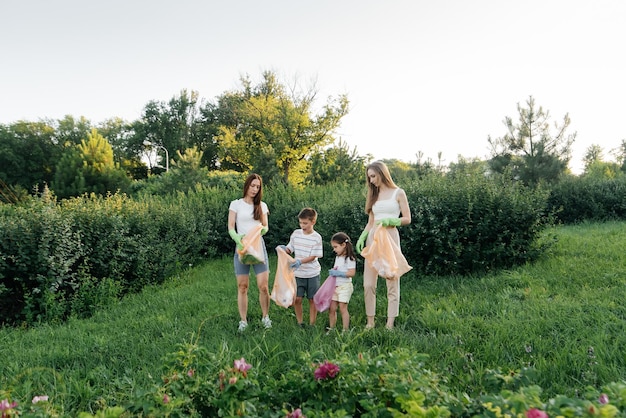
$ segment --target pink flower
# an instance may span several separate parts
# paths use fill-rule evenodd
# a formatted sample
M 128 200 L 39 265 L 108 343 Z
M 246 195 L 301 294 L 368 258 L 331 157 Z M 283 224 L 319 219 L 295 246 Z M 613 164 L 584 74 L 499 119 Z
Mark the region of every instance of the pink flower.
M 187 373 L 188 378 L 189 377 L 193 377 L 195 373 L 194 369 L 190 369 Z
M 316 380 L 323 380 L 336 377 L 335 376 L 339 373 L 340 369 L 338 365 L 326 361 L 322 364 L 315 370 L 314 375 Z
M 41 396 L 37 396 L 33 397 L 32 402 L 34 404 L 38 403 L 39 402 L 47 402 L 49 398 L 47 395 L 43 395 Z
M 600 404 L 604 405 L 608 403 L 609 401 L 608 395 L 603 393 L 604 394 L 601 394 L 598 400 Z
M 234 366 L 235 370 L 245 373 L 250 369 L 252 368 L 252 365 L 248 364 L 243 357 L 241 359 L 237 360 L 234 361 Z
M 9 403 L 7 399 L 3 399 L 0 403 L 0 413 L 1 411 L 0 417 L 2 418 L 9 417 L 9 413 L 11 413 L 11 410 L 17 406 L 17 402 L 15 402 Z
M 526 413 L 526 417 L 529 418 L 548 418 L 548 414 L 545 412 L 541 410 L 534 408 L 530 408 Z
M 164 404 L 168 404 L 170 401 L 170 397 L 166 394 L 164 394 L 163 398 L 163 402 Z
M 300 408 L 297 408 L 297 409 L 287 414 L 286 418 L 306 418 L 304 414 L 302 412 Z

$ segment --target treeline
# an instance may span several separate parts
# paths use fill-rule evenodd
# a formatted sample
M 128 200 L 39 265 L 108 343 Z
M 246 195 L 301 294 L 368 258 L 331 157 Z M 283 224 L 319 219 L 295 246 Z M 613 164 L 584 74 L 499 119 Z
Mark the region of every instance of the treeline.
M 265 72 L 256 86 L 246 77 L 242 78 L 240 89 L 226 92 L 210 101 L 201 100 L 196 92 L 183 91 L 167 102 L 151 101 L 144 107 L 140 119 L 130 122 L 114 118 L 95 124 L 85 119 L 68 116 L 60 120 L 21 121 L 0 126 L 0 190 L 5 200 L 35 193 L 47 185 L 59 199 L 88 193 L 129 192 L 133 180 L 145 179 L 151 174 L 161 174 L 168 168 L 194 168 L 206 171 L 259 172 L 268 183 L 277 182 L 300 185 L 326 182 L 340 175 L 344 181 L 361 176 L 359 168 L 366 160 L 335 136 L 342 118 L 348 111 L 347 96 L 329 97 L 323 105 L 316 103 L 318 93 L 314 85 L 304 89 L 289 88 L 278 80 L 273 72 Z
M 183 90 L 168 101 L 151 101 L 145 105 L 140 118 L 134 121 L 112 118 L 96 124 L 84 118 L 66 117 L 60 120 L 20 121 L 0 126 L 0 201 L 15 202 L 49 188 L 59 200 L 94 193 L 102 196 L 119 192 L 131 195 L 185 192 L 199 184 L 210 187 L 225 178 L 252 172 L 260 173 L 267 184 L 287 184 L 297 186 L 323 185 L 337 181 L 361 184 L 366 163 L 374 158 L 370 155 L 363 156 L 337 137 L 337 130 L 350 107 L 347 96 L 328 97 L 324 104 L 316 103 L 318 92 L 315 86 L 303 88 L 282 83 L 273 72 L 264 72 L 258 84 L 243 76 L 239 89 L 228 91 L 209 101 L 199 98 L 196 92 Z M 504 136 L 486 139 L 491 147 L 491 156 L 484 161 L 476 159 L 467 160 L 460 156 L 457 161 L 444 166 L 441 161 L 427 159 L 418 151 L 413 162 L 392 161 L 395 170 L 414 179 L 433 172 L 449 175 L 500 175 L 532 187 L 542 184 L 553 185 L 570 176 L 568 166 L 576 133 L 569 134 L 570 119 L 566 114 L 561 124 L 552 125 L 548 113 L 530 97 L 523 106 L 518 104 L 518 118 L 506 117 Z M 584 159 L 585 176 L 600 178 L 617 178 L 626 172 L 626 140 L 611 152 L 615 161 L 606 161 L 602 149 L 596 145 L 589 147 Z

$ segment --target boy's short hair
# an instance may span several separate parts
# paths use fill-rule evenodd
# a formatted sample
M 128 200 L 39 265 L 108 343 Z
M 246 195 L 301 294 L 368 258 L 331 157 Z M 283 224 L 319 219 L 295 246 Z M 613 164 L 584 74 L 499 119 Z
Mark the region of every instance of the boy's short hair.
M 306 207 L 301 210 L 298 215 L 298 219 L 307 219 L 313 222 L 316 221 L 317 215 L 317 213 L 315 209 L 308 207 Z

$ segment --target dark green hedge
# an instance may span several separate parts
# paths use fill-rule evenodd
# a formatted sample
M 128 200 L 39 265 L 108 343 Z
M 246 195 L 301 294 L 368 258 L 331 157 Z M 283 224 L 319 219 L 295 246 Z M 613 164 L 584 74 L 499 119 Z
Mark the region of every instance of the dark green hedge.
M 227 214 L 230 201 L 241 196 L 241 191 L 230 188 L 200 188 L 194 192 L 164 197 L 131 198 L 120 195 L 105 197 L 84 197 L 57 202 L 49 197 L 34 198 L 20 205 L 0 205 L 0 323 L 9 324 L 62 320 L 71 315 L 83 316 L 127 293 L 138 291 L 148 285 L 160 284 L 167 277 L 191 265 L 216 257 L 231 256 L 234 246 L 227 232 Z M 413 224 L 400 229 L 403 249 L 416 274 L 468 274 L 511 266 L 532 260 L 541 253 L 540 233 L 549 220 L 544 211 L 547 193 L 499 183 L 482 177 L 457 179 L 434 176 L 409 184 L 403 184 L 410 202 Z M 283 186 L 265 187 L 264 198 L 270 209 L 270 229 L 265 239 L 271 255 L 277 245 L 287 243 L 291 232 L 298 227 L 297 213 L 306 205 L 315 208 L 319 215 L 316 229 L 325 239 L 325 255 L 321 263 L 329 268 L 334 258 L 329 242 L 333 232 L 344 231 L 356 241 L 367 220 L 364 210 L 365 186 L 334 184 L 300 189 Z
M 581 177 L 572 177 L 565 179 L 552 188 L 548 201 L 548 209 L 554 212 L 559 221 L 566 224 L 577 223 L 584 221 L 597 221 L 620 220 L 626 219 L 626 175 L 613 179 L 600 179 L 587 176 Z

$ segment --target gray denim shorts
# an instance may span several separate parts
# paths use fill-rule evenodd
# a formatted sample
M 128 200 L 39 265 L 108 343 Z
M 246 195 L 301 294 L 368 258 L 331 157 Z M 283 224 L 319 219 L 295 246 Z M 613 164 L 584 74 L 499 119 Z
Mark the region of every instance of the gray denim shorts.
M 265 263 L 249 265 L 241 263 L 236 249 L 234 253 L 234 265 L 235 275 L 250 275 L 250 269 L 253 268 L 256 275 L 264 272 L 269 270 L 269 265 L 267 252 L 266 247 L 263 241 L 263 251 L 264 255 Z
M 296 295 L 298 297 L 303 297 L 306 295 L 308 299 L 313 299 L 314 295 L 318 290 L 320 286 L 320 275 L 309 278 L 300 278 L 296 277 L 297 290 Z

